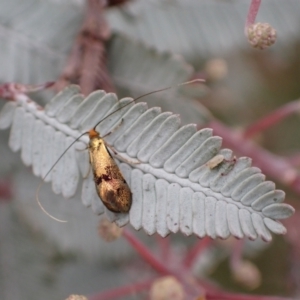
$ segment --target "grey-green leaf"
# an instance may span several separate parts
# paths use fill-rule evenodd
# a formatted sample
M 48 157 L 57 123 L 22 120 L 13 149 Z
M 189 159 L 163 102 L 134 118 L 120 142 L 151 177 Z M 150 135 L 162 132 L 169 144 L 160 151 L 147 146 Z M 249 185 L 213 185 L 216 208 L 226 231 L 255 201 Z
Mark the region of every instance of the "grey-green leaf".
M 44 177 L 51 166 L 75 138 L 95 124 L 97 114 L 102 117 L 118 109 L 118 111 L 100 123 L 96 128 L 105 133 L 114 131 L 104 139 L 119 152 L 115 159 L 132 192 L 132 206 L 130 212 L 126 214 L 112 213 L 105 207 L 97 195 L 92 174 L 89 170 L 89 164 L 86 146 L 89 138 L 83 135 L 67 152 L 60 160 L 46 179 L 52 182 L 53 191 L 68 198 L 74 195 L 79 183 L 80 175 L 89 176 L 82 181 L 82 201 L 85 206 L 91 206 L 96 214 L 104 214 L 119 226 L 123 226 L 130 222 L 136 230 L 143 228 L 148 235 L 157 233 L 164 237 L 171 233 L 180 231 L 187 236 L 193 234 L 202 237 L 207 236 L 224 239 L 231 235 L 240 238 L 247 237 L 252 240 L 259 237 L 268 242 L 272 239 L 270 231 L 283 235 L 287 230 L 276 220 L 286 218 L 292 215 L 295 210 L 289 205 L 283 204 L 284 192 L 277 190 L 272 182 L 265 181 L 260 169 L 251 166 L 251 158 L 235 158 L 230 149 L 221 149 L 221 138 L 213 135 L 211 129 L 203 129 L 197 132 L 194 124 L 182 126 L 177 115 L 154 108 L 149 109 L 146 103 L 133 103 L 131 97 L 118 100 L 115 95 L 102 92 L 94 92 L 83 101 L 78 88 L 72 87 L 61 93 L 50 102 L 44 110 L 33 102 L 29 102 L 21 98 L 12 106 L 5 106 L 0 115 L 0 124 L 11 124 L 9 144 L 13 151 L 21 151 L 22 160 L 27 165 L 32 167 L 34 175 Z M 94 107 L 89 115 L 94 122 L 89 121 L 87 117 L 75 118 L 82 111 L 88 111 L 86 107 Z M 58 97 L 65 104 L 56 102 Z M 124 104 L 126 108 L 119 110 Z

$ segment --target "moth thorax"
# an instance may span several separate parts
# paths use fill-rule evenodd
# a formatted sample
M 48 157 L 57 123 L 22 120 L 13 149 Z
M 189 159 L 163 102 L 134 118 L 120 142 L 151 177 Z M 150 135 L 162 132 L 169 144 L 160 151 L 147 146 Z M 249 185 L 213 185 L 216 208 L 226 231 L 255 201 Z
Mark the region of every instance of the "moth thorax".
M 89 146 L 90 148 L 95 149 L 100 149 L 98 148 L 102 145 L 103 141 L 99 136 L 98 137 L 94 137 L 90 139 Z

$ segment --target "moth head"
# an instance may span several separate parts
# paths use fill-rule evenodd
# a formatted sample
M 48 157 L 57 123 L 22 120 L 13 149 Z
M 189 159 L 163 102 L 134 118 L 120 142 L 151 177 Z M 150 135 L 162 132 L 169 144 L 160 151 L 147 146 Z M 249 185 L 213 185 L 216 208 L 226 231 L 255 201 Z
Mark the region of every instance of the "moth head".
M 99 137 L 99 133 L 94 129 L 92 129 L 88 131 L 89 137 L 91 139 L 97 137 Z

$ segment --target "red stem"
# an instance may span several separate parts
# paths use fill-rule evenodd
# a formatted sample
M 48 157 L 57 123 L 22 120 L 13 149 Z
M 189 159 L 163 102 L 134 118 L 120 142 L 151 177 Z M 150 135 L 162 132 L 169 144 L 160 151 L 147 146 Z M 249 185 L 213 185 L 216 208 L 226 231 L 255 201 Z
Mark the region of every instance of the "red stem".
M 210 293 L 214 294 L 223 291 L 221 287 L 216 282 L 212 281 L 209 279 L 197 278 L 197 282 L 200 287 L 205 291 L 205 294 Z
M 152 266 L 155 270 L 161 274 L 165 275 L 169 274 L 173 274 L 174 273 L 170 270 L 151 253 L 146 246 L 139 241 L 132 233 L 125 229 L 123 231 L 123 235 L 135 250 L 139 253 L 142 258 Z
M 183 285 L 187 293 L 193 295 L 206 294 L 202 290 L 201 286 L 191 284 L 191 278 L 182 272 L 178 274 L 175 272 L 170 270 L 151 253 L 146 246 L 139 241 L 131 232 L 126 229 L 123 230 L 123 235 L 131 245 L 140 255 L 143 259 L 147 262 L 159 273 L 163 275 L 172 275 L 176 277 Z M 89 297 L 89 300 L 104 300 L 116 298 L 135 292 L 137 292 L 147 288 L 152 284 L 155 279 L 153 279 L 140 283 L 134 284 L 111 290 Z M 186 278 L 190 278 L 187 282 Z
M 254 123 L 245 130 L 243 136 L 246 138 L 248 138 L 267 129 L 268 128 L 279 122 L 290 115 L 294 113 L 299 112 L 300 108 L 300 100 L 297 100 L 290 102 L 287 104 L 282 106 L 276 110 L 265 116 L 259 120 Z
M 0 202 L 2 201 L 4 202 L 12 200 L 14 194 L 13 191 L 12 183 L 10 178 L 5 178 L 1 180 L 0 181 Z
M 248 139 L 245 139 L 244 137 L 228 128 L 224 125 L 215 120 L 206 125 L 213 129 L 216 135 L 220 135 L 224 140 L 224 146 L 233 149 L 243 155 L 253 158 L 255 165 L 261 168 L 263 172 L 274 178 L 276 180 L 287 186 L 293 190 L 300 195 L 300 177 L 296 169 L 291 164 L 288 160 L 284 159 L 280 156 L 273 154 L 257 145 Z
M 204 294 L 201 287 L 196 284 L 194 285 L 190 283 L 192 275 L 184 272 L 184 268 L 180 269 L 179 268 L 179 272 L 172 271 L 161 262 L 149 251 L 147 247 L 140 242 L 130 231 L 124 229 L 123 235 L 136 251 L 140 254 L 142 258 L 152 266 L 156 271 L 162 275 L 172 275 L 176 277 L 184 286 L 186 291 L 194 295 Z
M 240 263 L 242 259 L 242 255 L 243 251 L 244 240 L 236 240 L 231 254 L 230 261 L 230 266 L 233 271 Z
M 160 249 L 161 260 L 165 262 L 165 263 L 169 263 L 168 262 L 170 258 L 171 253 L 170 249 L 171 250 L 169 237 L 166 237 L 164 238 L 157 234 L 156 237 L 157 243 Z
M 150 287 L 155 279 L 152 279 L 137 283 L 136 283 L 113 289 L 97 294 L 88 298 L 90 300 L 106 300 L 111 299 L 122 298 L 122 299 L 127 295 L 134 294 L 132 293 L 137 293 Z
M 289 157 L 287 157 L 288 160 L 293 166 L 298 167 L 300 166 L 300 153 L 296 153 L 298 154 L 295 154 Z
M 186 255 L 183 263 L 186 268 L 191 268 L 197 257 L 206 249 L 211 245 L 212 241 L 209 237 L 206 237 L 196 242 L 196 246 L 195 244 L 193 247 Z
M 255 22 L 256 18 L 261 2 L 261 0 L 252 0 L 251 2 L 247 16 L 245 27 L 245 31 L 247 28 L 247 27 L 251 25 Z
M 205 300 L 292 300 L 291 298 L 277 297 L 268 296 L 254 295 L 253 296 L 249 295 L 239 294 L 234 294 L 221 292 L 211 293 L 213 292 L 208 292 L 207 291 Z

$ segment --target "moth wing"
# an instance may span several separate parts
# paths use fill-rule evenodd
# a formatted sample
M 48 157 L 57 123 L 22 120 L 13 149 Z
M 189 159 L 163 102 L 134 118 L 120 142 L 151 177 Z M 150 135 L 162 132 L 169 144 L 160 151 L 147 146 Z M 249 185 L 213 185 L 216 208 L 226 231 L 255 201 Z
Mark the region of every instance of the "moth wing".
M 122 181 L 118 179 L 112 179 L 108 181 L 103 181 L 98 185 L 97 190 L 99 196 L 105 205 L 108 209 L 114 212 L 121 213 L 125 213 L 129 211 L 131 206 L 132 198 L 131 192 L 127 184 Z

